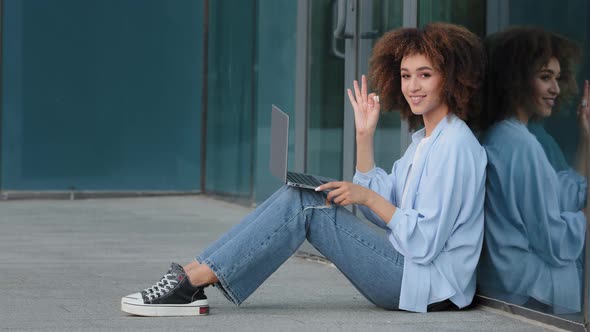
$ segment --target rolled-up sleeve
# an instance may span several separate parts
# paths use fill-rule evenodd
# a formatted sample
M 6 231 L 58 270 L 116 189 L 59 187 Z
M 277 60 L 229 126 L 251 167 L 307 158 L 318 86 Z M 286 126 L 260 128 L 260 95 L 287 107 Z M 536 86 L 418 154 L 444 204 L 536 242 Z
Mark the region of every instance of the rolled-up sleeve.
M 396 206 L 395 187 L 395 173 L 398 162 L 395 162 L 391 174 L 387 174 L 383 169 L 376 167 L 367 172 L 361 172 L 357 169 L 352 182 L 372 190 Z M 377 225 L 383 228 L 387 228 L 386 222 L 379 217 L 370 209 L 365 206 L 359 206 L 359 208 L 365 217 Z
M 557 174 L 559 186 L 559 197 L 560 209 L 563 211 L 569 211 L 576 212 L 581 210 L 585 207 L 587 195 L 588 186 L 586 178 L 582 176 L 569 167 L 568 169 L 558 172 Z
M 585 179 L 565 173 L 557 174 L 546 160 L 542 150 L 530 148 L 518 154 L 509 164 L 515 175 L 513 180 L 517 182 L 514 186 L 514 190 L 520 190 L 527 187 L 527 192 L 516 192 L 512 194 L 521 214 L 527 217 L 522 219 L 526 226 L 529 242 L 533 250 L 549 264 L 555 266 L 564 266 L 576 260 L 581 254 L 583 247 L 586 222 L 585 217 L 581 209 L 586 196 L 587 185 Z M 521 165 L 527 165 L 526 169 Z

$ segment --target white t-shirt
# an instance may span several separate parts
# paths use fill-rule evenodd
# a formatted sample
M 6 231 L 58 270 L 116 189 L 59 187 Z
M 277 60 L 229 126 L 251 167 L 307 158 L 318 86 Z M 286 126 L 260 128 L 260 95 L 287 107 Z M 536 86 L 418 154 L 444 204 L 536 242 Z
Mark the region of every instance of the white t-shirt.
M 414 155 L 412 163 L 409 168 L 407 176 L 405 180 L 404 188 L 402 198 L 402 200 L 399 205 L 401 206 L 403 203 L 405 201 L 408 187 L 408 182 L 411 176 L 413 167 L 412 167 L 415 162 L 420 158 L 422 154 L 424 149 L 423 148 L 425 144 L 426 143 L 430 140 L 432 136 L 428 136 L 430 137 L 425 137 L 421 139 L 416 149 L 416 151 Z

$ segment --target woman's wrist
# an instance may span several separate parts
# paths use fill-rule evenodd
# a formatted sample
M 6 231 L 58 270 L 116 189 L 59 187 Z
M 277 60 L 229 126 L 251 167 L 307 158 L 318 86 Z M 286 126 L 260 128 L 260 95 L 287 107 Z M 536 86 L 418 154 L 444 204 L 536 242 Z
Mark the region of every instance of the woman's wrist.
M 357 132 L 356 135 L 356 139 L 357 143 L 360 142 L 372 142 L 374 137 L 375 131 L 373 130 L 374 131 L 369 131 L 362 133 Z
M 378 196 L 375 191 L 368 189 L 366 189 L 368 193 L 367 193 L 365 201 L 363 205 L 364 205 L 370 209 L 373 209 L 375 205 Z
M 389 222 L 393 216 L 397 209 L 397 207 L 374 191 L 370 190 L 370 192 L 367 196 L 366 201 L 364 205 L 371 210 L 385 222 L 385 224 L 389 224 Z

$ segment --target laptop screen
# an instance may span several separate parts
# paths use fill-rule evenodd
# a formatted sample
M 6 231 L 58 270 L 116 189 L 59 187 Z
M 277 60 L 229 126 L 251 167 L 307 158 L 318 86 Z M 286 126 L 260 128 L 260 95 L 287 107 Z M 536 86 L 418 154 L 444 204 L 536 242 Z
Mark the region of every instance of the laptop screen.
M 289 118 L 287 114 L 282 111 L 276 106 L 272 104 L 271 125 L 270 150 L 269 168 L 270 167 L 271 174 L 286 183 L 287 167 L 288 145 L 288 140 Z

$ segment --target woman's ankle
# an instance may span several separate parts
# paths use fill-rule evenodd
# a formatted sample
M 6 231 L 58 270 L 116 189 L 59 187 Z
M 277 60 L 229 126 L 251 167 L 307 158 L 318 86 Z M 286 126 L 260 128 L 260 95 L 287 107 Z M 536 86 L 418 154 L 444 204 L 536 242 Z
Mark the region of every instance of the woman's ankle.
M 207 265 L 194 262 L 198 265 L 194 265 L 193 263 L 188 264 L 189 270 L 184 269 L 190 282 L 194 286 L 204 286 L 216 283 L 219 281 L 217 277 L 211 269 Z
M 189 263 L 184 266 L 183 267 L 183 268 L 188 275 L 188 272 L 197 268 L 201 265 L 198 261 L 197 262 L 196 260 Z

